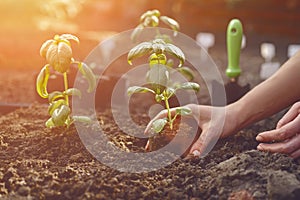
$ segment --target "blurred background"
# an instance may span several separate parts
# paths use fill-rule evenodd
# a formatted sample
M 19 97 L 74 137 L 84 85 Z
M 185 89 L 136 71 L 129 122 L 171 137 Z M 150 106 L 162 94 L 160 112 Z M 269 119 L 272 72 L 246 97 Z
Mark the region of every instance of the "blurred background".
M 102 39 L 118 32 L 134 28 L 137 25 L 140 15 L 147 10 L 156 8 L 160 10 L 162 14 L 175 18 L 181 25 L 181 31 L 195 39 L 198 32 L 210 32 L 215 34 L 215 44 L 214 48 L 219 48 L 226 53 L 225 42 L 225 37 L 226 27 L 231 18 L 237 17 L 242 21 L 244 28 L 244 33 L 247 38 L 247 48 L 254 50 L 259 54 L 259 44 L 263 42 L 271 42 L 275 44 L 277 48 L 277 54 L 281 59 L 285 59 L 287 52 L 287 44 L 300 42 L 300 27 L 298 24 L 300 20 L 300 1 L 296 0 L 275 1 L 269 0 L 171 0 L 25 0 L 21 1 L 17 0 L 0 0 L 0 67 L 11 69 L 39 69 L 44 62 L 39 55 L 39 49 L 44 40 L 52 38 L 55 33 L 72 33 L 78 35 L 81 40 L 80 46 L 75 46 L 74 50 L 79 59 L 83 59 Z
M 195 39 L 199 32 L 209 32 L 215 35 L 214 45 L 208 49 L 217 64 L 226 65 L 226 28 L 231 18 L 238 18 L 242 21 L 246 38 L 246 43 L 241 56 L 241 63 L 252 61 L 247 65 L 255 65 L 256 72 L 264 60 L 260 54 L 260 45 L 264 42 L 273 43 L 276 47 L 276 54 L 273 60 L 283 63 L 288 57 L 288 45 L 300 43 L 300 1 L 296 0 L 275 1 L 271 0 L 21 0 L 0 0 L 0 84 L 1 88 L 15 77 L 20 72 L 24 77 L 28 71 L 38 72 L 45 63 L 39 54 L 40 47 L 45 40 L 53 38 L 54 34 L 71 33 L 77 35 L 81 42 L 79 46 L 74 44 L 74 57 L 78 60 L 83 60 L 98 43 L 112 35 L 133 28 L 138 24 L 140 15 L 150 9 L 159 9 L 162 14 L 176 19 L 181 24 L 181 32 L 186 34 Z M 26 92 L 28 85 L 19 80 L 19 87 L 23 87 Z M 0 102 L 10 97 L 1 92 Z

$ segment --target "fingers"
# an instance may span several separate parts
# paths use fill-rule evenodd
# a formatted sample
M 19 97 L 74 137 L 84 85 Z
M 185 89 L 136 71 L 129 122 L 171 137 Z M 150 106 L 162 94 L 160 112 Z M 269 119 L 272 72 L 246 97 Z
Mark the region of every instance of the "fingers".
M 299 134 L 288 140 L 280 142 L 270 144 L 264 143 L 260 143 L 257 147 L 257 149 L 263 151 L 267 151 L 275 153 L 282 153 L 290 155 L 290 156 L 295 158 L 300 156 L 300 134 Z
M 207 124 L 204 124 L 202 128 L 202 132 L 198 139 L 192 146 L 190 150 L 190 154 L 197 157 L 202 157 L 206 156 L 215 144 L 219 138 L 221 134 L 220 130 L 216 129 L 212 126 L 210 125 L 209 129 Z
M 215 144 L 220 137 L 224 137 L 227 133 L 228 134 L 233 132 L 229 131 L 224 127 L 225 123 L 225 110 L 222 108 L 214 108 L 214 110 L 213 111 L 211 107 L 201 107 L 201 118 L 198 119 L 200 120 L 198 123 L 199 127 L 201 128 L 202 132 L 200 136 L 197 141 L 193 144 L 190 150 L 190 154 L 199 157 L 207 156 L 205 155 L 208 154 Z M 200 110 L 198 112 L 200 115 Z
M 145 150 L 148 151 L 150 150 L 150 140 L 148 140 L 145 146 Z
M 283 117 L 278 121 L 276 129 L 280 128 L 289 122 L 296 118 L 299 113 L 300 109 L 300 102 L 296 102 L 298 103 L 295 103 Z
M 290 156 L 293 158 L 299 158 L 300 156 L 300 147 L 299 149 L 293 152 Z
M 257 147 L 258 150 L 281 153 L 287 154 L 294 158 L 300 157 L 300 134 L 296 134 L 300 132 L 300 116 L 299 112 L 300 106 L 300 102 L 294 104 L 291 108 L 278 123 L 276 130 L 267 131 L 259 134 L 256 138 L 257 141 L 261 142 Z M 267 142 L 276 142 L 271 144 Z
M 283 141 L 294 136 L 296 133 L 300 133 L 300 115 L 298 115 L 294 120 L 285 125 L 278 129 L 275 129 L 273 130 L 260 133 L 256 138 L 257 141 L 262 142 L 282 141 Z
M 203 152 L 205 148 L 205 145 L 204 141 L 201 136 L 200 136 L 197 141 L 193 144 L 190 150 L 190 154 L 194 156 L 199 157 L 203 155 L 203 153 L 201 152 Z

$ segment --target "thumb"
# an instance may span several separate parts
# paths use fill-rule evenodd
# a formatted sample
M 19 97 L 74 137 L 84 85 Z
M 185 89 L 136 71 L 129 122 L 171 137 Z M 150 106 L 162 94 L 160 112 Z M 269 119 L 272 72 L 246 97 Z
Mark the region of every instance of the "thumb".
M 221 134 L 221 130 L 218 130 L 214 128 L 210 127 L 208 128 L 203 128 L 200 136 L 197 141 L 193 144 L 190 150 L 190 154 L 197 157 L 204 157 L 212 150 L 214 146 L 217 142 Z

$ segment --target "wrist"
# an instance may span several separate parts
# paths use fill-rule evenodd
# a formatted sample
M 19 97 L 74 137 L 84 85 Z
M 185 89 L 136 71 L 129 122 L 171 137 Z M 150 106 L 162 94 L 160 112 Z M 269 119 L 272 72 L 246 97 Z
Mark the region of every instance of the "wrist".
M 224 128 L 224 131 L 227 136 L 227 134 L 229 135 L 233 134 L 245 127 L 246 121 L 246 117 L 243 112 L 243 106 L 237 102 L 226 106 L 225 108 L 226 116 Z

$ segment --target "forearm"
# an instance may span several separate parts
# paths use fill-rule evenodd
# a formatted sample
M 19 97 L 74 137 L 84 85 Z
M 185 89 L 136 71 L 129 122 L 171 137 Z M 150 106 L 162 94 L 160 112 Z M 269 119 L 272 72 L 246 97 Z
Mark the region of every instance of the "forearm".
M 242 98 L 236 102 L 232 104 L 227 107 L 228 112 L 232 112 L 236 113 L 237 126 L 236 129 L 238 130 L 248 125 L 260 120 L 273 114 L 292 104 L 300 99 L 300 51 L 296 55 L 289 60 L 271 77 L 254 88 Z

